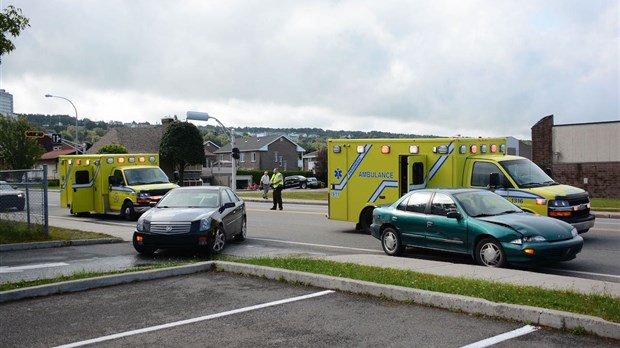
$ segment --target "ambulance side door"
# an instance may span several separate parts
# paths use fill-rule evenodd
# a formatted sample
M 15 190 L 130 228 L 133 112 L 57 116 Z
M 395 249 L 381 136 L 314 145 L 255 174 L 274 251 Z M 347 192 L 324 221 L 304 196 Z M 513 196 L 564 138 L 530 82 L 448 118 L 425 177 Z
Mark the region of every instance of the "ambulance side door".
M 115 169 L 112 176 L 114 177 L 113 182 L 110 188 L 109 193 L 109 209 L 113 211 L 120 211 L 126 195 L 127 191 L 126 186 L 125 188 L 126 182 L 122 170 L 118 169 Z

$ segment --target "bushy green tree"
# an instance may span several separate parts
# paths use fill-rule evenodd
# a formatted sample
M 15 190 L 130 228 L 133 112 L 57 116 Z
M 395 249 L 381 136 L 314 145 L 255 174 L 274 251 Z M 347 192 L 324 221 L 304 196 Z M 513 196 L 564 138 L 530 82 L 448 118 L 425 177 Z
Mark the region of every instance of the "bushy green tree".
M 97 154 L 127 154 L 129 153 L 126 147 L 123 146 L 118 144 L 107 144 L 103 146 L 97 151 Z
M 7 36 L 7 34 L 13 37 L 19 36 L 20 32 L 29 26 L 29 19 L 22 15 L 21 14 L 21 9 L 15 7 L 10 4 L 0 15 L 0 62 L 3 55 L 10 52 L 15 49 L 15 47 L 11 40 Z
M 36 162 L 38 161 L 45 150 L 35 138 L 26 138 L 25 132 L 33 129 L 24 116 L 16 119 L 7 117 L 0 115 L 0 164 L 3 169 L 15 170 L 16 169 L 28 169 L 33 168 Z
M 171 163 L 174 169 L 178 170 L 180 183 L 183 183 L 184 173 L 187 166 L 199 164 L 205 162 L 205 155 L 203 145 L 203 140 L 200 132 L 194 124 L 186 122 L 176 121 L 172 121 L 168 126 L 162 137 L 159 148 L 159 153 L 161 158 Z

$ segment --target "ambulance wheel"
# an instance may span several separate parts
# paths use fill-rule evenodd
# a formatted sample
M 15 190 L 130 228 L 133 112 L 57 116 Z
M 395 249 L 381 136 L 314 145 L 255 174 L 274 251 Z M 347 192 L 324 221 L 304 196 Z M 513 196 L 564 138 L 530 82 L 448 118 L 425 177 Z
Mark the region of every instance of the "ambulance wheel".
M 125 219 L 129 221 L 133 221 L 137 220 L 137 215 L 134 208 L 132 203 L 128 201 L 123 204 L 122 209 L 122 215 Z
M 372 223 L 372 215 L 374 208 L 369 207 L 363 210 L 360 216 L 359 228 L 365 233 L 367 234 L 371 234 L 370 226 Z

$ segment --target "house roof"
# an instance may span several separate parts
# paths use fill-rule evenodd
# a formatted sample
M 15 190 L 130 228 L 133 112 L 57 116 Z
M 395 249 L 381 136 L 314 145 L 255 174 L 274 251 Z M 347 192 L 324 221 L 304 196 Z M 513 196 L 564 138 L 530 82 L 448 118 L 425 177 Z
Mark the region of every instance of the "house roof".
M 163 133 L 163 126 L 158 126 L 160 127 L 139 128 L 115 127 L 111 129 L 92 146 L 86 153 L 89 154 L 95 154 L 102 146 L 109 144 L 118 144 L 123 146 L 127 149 L 129 153 L 159 153 L 159 146 Z
M 281 138 L 284 138 L 289 141 L 296 146 L 296 152 L 305 152 L 305 149 L 287 137 L 282 135 L 271 135 L 273 136 L 257 137 L 249 137 L 239 138 L 235 139 L 235 145 L 239 150 L 240 152 L 257 151 L 268 151 L 268 146 Z M 231 146 L 229 142 L 214 152 L 215 154 L 222 153 L 231 153 Z
M 45 153 L 41 156 L 41 160 L 52 160 L 56 159 L 60 156 L 62 155 L 75 154 L 76 150 L 74 148 L 66 146 L 63 146 L 61 150 L 55 151 L 50 151 Z
M 315 151 L 308 153 L 302 156 L 302 158 L 314 158 L 318 157 L 318 152 L 320 151 Z

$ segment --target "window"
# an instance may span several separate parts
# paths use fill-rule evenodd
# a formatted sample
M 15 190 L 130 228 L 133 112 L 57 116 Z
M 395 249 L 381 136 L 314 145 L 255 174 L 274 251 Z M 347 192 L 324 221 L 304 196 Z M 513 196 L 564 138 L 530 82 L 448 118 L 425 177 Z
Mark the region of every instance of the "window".
M 420 185 L 424 183 L 424 164 L 420 162 L 414 162 L 412 166 L 412 175 L 411 184 L 414 185 Z
M 432 200 L 431 207 L 431 214 L 436 215 L 442 216 L 446 216 L 449 211 L 456 211 L 456 206 L 452 199 L 448 196 L 442 193 L 436 193 Z
M 504 176 L 501 170 L 494 163 L 478 161 L 474 163 L 471 181 L 471 186 L 478 187 L 485 187 L 489 185 L 489 175 L 492 173 L 498 173 L 500 177 L 500 183 L 504 183 L 506 181 Z
M 119 170 L 115 170 L 114 173 L 114 182 L 113 186 L 124 186 L 125 184 L 123 175 L 121 171 Z
M 76 171 L 75 176 L 75 183 L 78 184 L 87 184 L 90 182 L 89 173 L 87 170 L 79 170 L 81 171 Z
M 239 158 L 240 162 L 245 162 L 245 153 L 241 152 L 240 154 L 239 152 Z
M 279 155 L 277 151 L 274 152 L 275 156 L 275 162 L 279 162 Z
M 408 202 L 407 207 L 407 211 L 419 213 L 424 213 L 432 192 L 416 192 L 411 195 Z
M 251 162 L 256 162 L 257 160 L 256 152 L 252 152 L 251 155 Z

